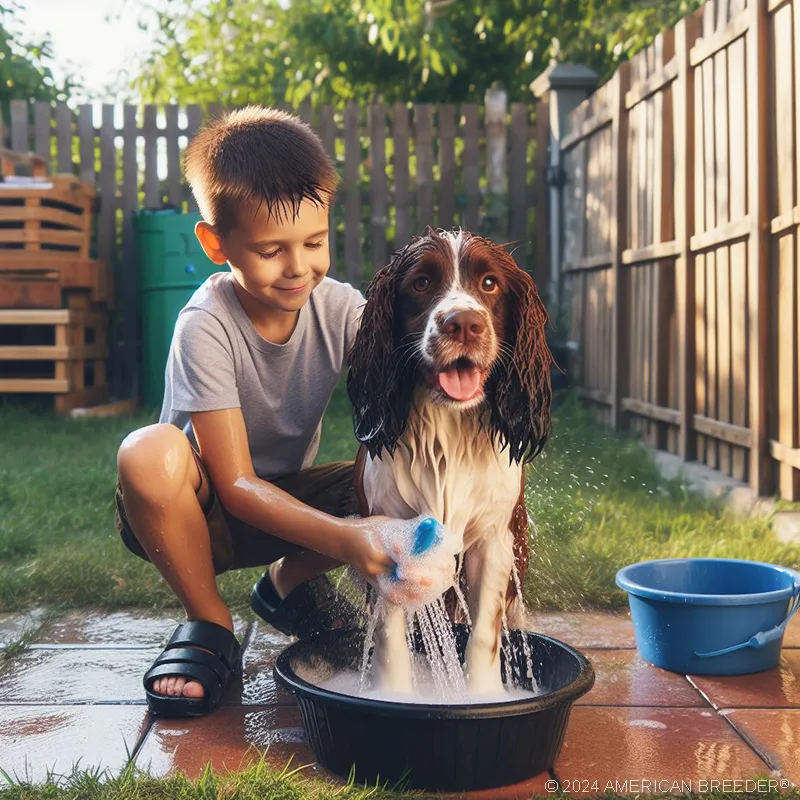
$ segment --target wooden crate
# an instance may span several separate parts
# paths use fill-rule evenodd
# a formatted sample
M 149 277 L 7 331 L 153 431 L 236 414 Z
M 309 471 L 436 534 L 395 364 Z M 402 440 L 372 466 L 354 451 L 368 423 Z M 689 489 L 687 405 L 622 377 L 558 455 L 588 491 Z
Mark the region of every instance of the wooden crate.
M 89 258 L 92 219 L 95 197 L 94 187 L 71 176 L 51 176 L 44 179 L 23 183 L 4 181 L 0 183 L 0 256 L 6 252 L 23 252 L 30 255 L 58 253 L 84 259 Z
M 46 160 L 41 156 L 35 153 L 29 152 L 14 151 L 6 148 L 0 148 L 0 170 L 3 176 L 27 175 L 37 177 L 42 177 L 47 175 L 47 167 Z
M 49 393 L 54 395 L 56 410 L 63 413 L 75 408 L 91 406 L 108 400 L 106 376 L 107 345 L 106 340 L 107 312 L 92 311 L 87 297 L 78 295 L 70 297 L 70 308 L 51 310 L 0 310 L 0 393 Z
M 34 257 L 30 254 L 0 250 L 0 308 L 59 308 L 68 306 L 67 297 L 73 294 L 85 293 L 93 304 L 102 304 L 107 308 L 113 307 L 112 277 L 109 263 L 100 260 L 75 258 L 70 256 L 44 254 Z
M 0 309 L 35 308 L 61 308 L 64 304 L 58 272 L 45 270 L 23 272 L 0 272 Z

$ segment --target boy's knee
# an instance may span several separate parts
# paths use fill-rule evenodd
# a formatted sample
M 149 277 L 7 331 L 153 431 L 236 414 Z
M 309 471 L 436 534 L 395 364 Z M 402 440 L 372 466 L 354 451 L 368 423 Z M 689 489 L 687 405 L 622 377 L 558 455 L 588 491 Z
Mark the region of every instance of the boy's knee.
M 119 480 L 126 492 L 134 492 L 145 498 L 151 499 L 172 497 L 182 488 L 187 479 L 187 466 L 191 457 L 191 449 L 185 434 L 172 424 L 157 423 L 132 432 L 123 441 L 117 454 L 117 465 Z

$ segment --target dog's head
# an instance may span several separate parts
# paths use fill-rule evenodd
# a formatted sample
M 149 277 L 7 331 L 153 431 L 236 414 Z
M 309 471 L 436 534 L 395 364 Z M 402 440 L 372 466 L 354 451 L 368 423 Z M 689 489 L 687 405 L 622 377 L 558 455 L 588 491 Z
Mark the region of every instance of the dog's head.
M 424 386 L 431 402 L 444 404 L 458 412 L 485 405 L 489 429 L 501 450 L 508 447 L 511 461 L 528 462 L 542 449 L 550 430 L 550 369 L 552 358 L 544 337 L 547 314 L 532 279 L 500 245 L 466 232 L 438 233 L 430 229 L 425 237 L 415 237 L 406 247 L 394 254 L 389 264 L 377 273 L 368 288 L 361 325 L 350 355 L 347 388 L 353 406 L 356 436 L 374 458 L 385 448 L 392 454 L 406 426 L 415 390 Z

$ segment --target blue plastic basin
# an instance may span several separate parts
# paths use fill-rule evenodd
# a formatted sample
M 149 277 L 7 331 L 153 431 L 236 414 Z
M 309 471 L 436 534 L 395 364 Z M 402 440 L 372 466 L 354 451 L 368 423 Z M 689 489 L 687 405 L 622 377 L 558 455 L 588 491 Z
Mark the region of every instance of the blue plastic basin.
M 684 558 L 640 562 L 618 570 L 615 583 L 628 594 L 637 647 L 643 658 L 658 667 L 684 674 L 709 675 L 735 675 L 759 672 L 778 665 L 786 622 L 800 608 L 800 573 L 787 567 L 746 560 L 707 558 Z

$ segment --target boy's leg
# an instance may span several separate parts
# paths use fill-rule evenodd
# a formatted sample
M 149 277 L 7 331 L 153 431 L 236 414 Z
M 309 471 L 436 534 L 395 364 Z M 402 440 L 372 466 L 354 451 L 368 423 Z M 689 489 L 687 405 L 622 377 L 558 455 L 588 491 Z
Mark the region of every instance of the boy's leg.
M 138 543 L 175 593 L 185 610 L 188 619 L 213 622 L 233 631 L 232 616 L 217 590 L 209 529 L 203 509 L 209 499 L 210 487 L 207 477 L 202 475 L 188 440 L 183 432 L 170 424 L 155 424 L 132 433 L 123 441 L 118 454 L 118 476 L 124 503 L 124 512 Z M 202 697 L 204 692 L 200 683 L 175 676 L 157 681 L 153 687 L 158 694 Z
M 311 580 L 342 565 L 339 561 L 312 551 L 305 551 L 300 553 L 288 555 L 270 565 L 270 576 L 276 591 L 282 600 L 298 586 Z

